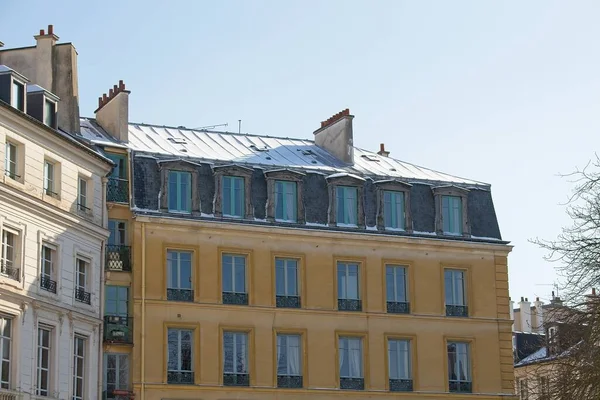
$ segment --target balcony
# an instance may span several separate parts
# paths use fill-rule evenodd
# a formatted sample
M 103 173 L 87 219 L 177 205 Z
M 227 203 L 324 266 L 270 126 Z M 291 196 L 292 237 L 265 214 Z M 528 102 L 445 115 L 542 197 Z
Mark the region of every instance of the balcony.
M 223 386 L 249 386 L 249 374 L 237 373 L 223 373 Z
M 172 384 L 194 384 L 194 372 L 190 371 L 167 371 L 167 383 Z
M 91 303 L 91 293 L 88 292 L 81 288 L 76 288 L 75 291 L 75 299 L 76 301 L 90 305 Z
M 222 300 L 223 304 L 238 305 L 248 305 L 248 294 L 246 293 L 222 292 Z
M 343 311 L 362 311 L 362 302 L 361 300 L 353 299 L 338 299 L 338 310 Z
M 283 375 L 278 375 L 277 378 L 277 387 L 280 388 L 302 388 L 303 386 L 303 377 L 301 376 Z
M 408 302 L 403 302 L 387 301 L 387 311 L 388 313 L 401 314 L 406 314 L 410 313 L 410 306 Z
M 119 178 L 114 178 L 112 177 L 108 179 L 107 190 L 107 202 L 129 203 L 128 180 Z
M 105 269 L 108 271 L 116 271 L 131 272 L 131 250 L 130 246 L 118 245 L 106 245 L 106 262 Z
M 279 308 L 300 308 L 301 306 L 301 301 L 299 296 L 283 296 L 277 295 L 276 298 L 276 307 Z
M 389 381 L 389 387 L 390 391 L 395 392 L 400 392 L 413 391 L 413 381 L 410 379 L 394 379 L 390 378 Z
M 55 281 L 51 279 L 46 276 L 41 276 L 40 281 L 40 287 L 45 290 L 50 292 L 56 294 L 57 286 L 56 281 Z
M 340 389 L 351 390 L 364 390 L 364 378 L 357 378 L 341 377 L 340 380 Z
M 468 308 L 467 306 L 457 305 L 446 305 L 446 316 L 455 317 L 468 317 Z
M 12 390 L 4 389 L 0 389 L 0 400 L 23 400 L 24 397 L 22 392 Z
M 6 260 L 2 259 L 4 260 L 0 260 L 0 274 L 5 276 L 11 279 L 16 281 L 20 281 L 20 268 L 16 268 L 14 267 L 14 263 L 11 261 Z M 0 400 L 2 400 L 1 397 Z
M 455 393 L 471 393 L 472 391 L 472 382 L 468 381 L 460 381 L 450 380 L 449 383 L 449 391 Z
M 167 288 L 167 300 L 171 301 L 194 302 L 194 291 L 190 289 L 177 289 Z
M 133 317 L 122 316 L 108 315 L 104 317 L 104 340 L 105 342 L 121 344 L 133 344 Z

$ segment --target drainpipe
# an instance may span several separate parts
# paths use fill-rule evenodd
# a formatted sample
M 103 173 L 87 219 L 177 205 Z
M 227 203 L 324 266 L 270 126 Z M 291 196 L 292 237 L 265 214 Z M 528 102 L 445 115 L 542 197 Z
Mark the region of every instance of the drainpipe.
M 145 224 L 143 221 L 141 224 L 141 239 L 142 243 L 141 256 L 141 267 L 142 271 L 141 275 L 142 285 L 141 320 L 142 318 L 141 325 L 141 381 L 141 400 L 145 400 L 145 329 L 146 325 L 145 320 L 146 308 L 145 304 L 146 296 L 146 269 L 145 271 L 146 263 L 146 254 L 145 231 Z
M 106 244 L 106 240 L 101 241 L 101 268 L 100 291 L 99 295 L 100 301 L 100 317 L 101 321 L 99 327 L 99 357 L 98 361 L 100 366 L 98 372 L 98 391 L 99 395 L 98 399 L 102 399 L 103 385 L 103 365 L 104 361 L 103 354 L 103 346 L 104 318 L 103 320 L 104 312 L 105 272 L 106 253 L 105 248 Z M 106 196 L 107 190 L 107 185 L 109 173 L 102 178 L 102 227 L 106 229 L 108 226 L 108 217 Z

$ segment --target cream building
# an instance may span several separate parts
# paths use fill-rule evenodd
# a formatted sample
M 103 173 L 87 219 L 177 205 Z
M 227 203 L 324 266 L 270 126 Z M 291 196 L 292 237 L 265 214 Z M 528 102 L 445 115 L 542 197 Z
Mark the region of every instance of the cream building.
M 62 45 L 60 52 L 53 48 L 57 38 L 50 27 L 47 35 L 43 31 L 36 37 L 38 45 L 30 48 L 0 51 L 0 156 L 4 161 L 0 169 L 0 235 L 2 240 L 0 278 L 0 399 L 98 399 L 101 386 L 99 371 L 101 348 L 101 324 L 103 247 L 109 233 L 106 228 L 105 177 L 112 169 L 112 162 L 64 131 L 68 126 L 61 114 L 62 99 L 37 84 L 52 88 L 62 84 L 56 77 L 72 76 L 51 63 L 60 61 L 62 53 L 76 54 L 72 45 Z M 31 81 L 16 69 L 15 65 L 27 65 Z M 40 81 L 44 71 L 59 71 L 57 76 Z M 55 52 L 54 56 L 46 58 L 40 55 Z M 76 91 L 70 94 L 76 98 Z

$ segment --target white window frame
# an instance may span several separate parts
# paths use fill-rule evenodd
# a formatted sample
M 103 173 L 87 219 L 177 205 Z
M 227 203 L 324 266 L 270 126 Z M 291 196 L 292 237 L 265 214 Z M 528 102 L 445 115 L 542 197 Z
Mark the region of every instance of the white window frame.
M 78 256 L 76 257 L 75 278 L 75 288 L 82 290 L 89 293 L 90 291 L 88 288 L 89 284 L 91 263 L 89 259 Z M 82 275 L 83 277 L 83 286 L 81 286 L 80 281 Z M 81 264 L 85 265 L 84 266 L 83 273 L 81 270 Z
M 467 278 L 465 270 L 449 268 L 444 268 L 444 296 L 446 305 L 457 306 L 467 306 Z M 448 302 L 448 298 L 446 280 L 447 279 L 446 275 L 447 271 L 451 273 L 451 285 L 452 291 L 450 295 L 450 303 Z M 459 295 L 456 291 L 457 280 L 456 275 L 461 274 L 462 292 L 462 299 L 459 299 Z
M 412 380 L 411 339 L 388 338 L 388 373 L 389 379 L 393 379 Z M 392 370 L 392 365 L 396 364 L 397 375 L 393 377 Z M 407 344 L 404 351 L 399 348 L 400 342 Z M 392 351 L 392 343 L 396 343 L 396 350 Z M 404 376 L 400 376 L 400 372 L 403 368 L 405 373 Z M 393 354 L 397 355 L 395 360 Z
M 249 335 L 247 332 L 231 331 L 223 331 L 223 374 L 249 374 L 249 363 L 248 365 L 249 357 Z M 225 339 L 226 335 L 232 335 L 232 365 L 232 370 L 230 371 L 226 370 L 226 352 L 227 352 Z M 243 339 L 242 343 L 244 351 L 243 358 L 243 362 L 244 372 L 238 372 L 238 361 L 237 346 L 238 340 L 242 340 Z
M 89 191 L 89 179 L 84 178 L 86 177 L 78 176 L 77 197 L 77 206 L 79 211 L 84 212 L 90 212 L 91 208 L 88 203 Z
M 302 338 L 302 334 L 286 333 L 278 333 L 276 338 L 277 342 L 277 362 L 276 367 L 278 376 L 303 376 L 303 367 Z M 285 358 L 287 361 L 284 373 L 280 373 L 279 366 L 279 360 L 283 350 L 285 350 Z M 292 370 L 294 369 L 290 362 L 290 353 L 295 350 L 297 354 L 297 364 L 295 374 Z M 290 342 L 290 338 L 297 340 L 297 346 Z
M 357 378 L 364 379 L 364 358 L 363 339 L 362 337 L 346 336 L 340 336 L 338 340 L 338 351 L 339 355 L 338 366 L 340 378 Z M 356 347 L 351 349 L 352 344 L 356 345 L 358 342 L 358 347 L 360 364 L 358 373 L 353 373 L 352 369 L 350 366 L 350 355 L 351 351 L 357 351 Z M 349 363 L 348 373 L 346 375 L 342 370 L 343 362 L 344 358 L 347 358 Z M 343 346 L 345 342 L 346 347 Z
M 86 368 L 87 345 L 88 339 L 86 336 L 75 334 L 73 340 L 73 362 L 72 381 L 73 385 L 72 390 L 73 393 L 72 400 L 84 400 L 87 394 L 86 391 L 86 376 L 85 372 Z M 81 393 L 77 393 L 77 385 L 78 381 L 81 381 Z M 81 366 L 81 375 L 79 375 L 77 371 L 80 364 Z M 81 350 L 81 354 L 79 354 L 79 350 Z
M 298 259 L 290 258 L 286 258 L 276 257 L 275 262 L 275 272 L 276 292 L 276 296 L 283 296 L 300 297 L 299 267 Z M 277 286 L 277 277 L 280 269 L 277 262 L 283 262 L 282 268 L 283 272 L 284 289 L 283 293 L 279 293 Z M 296 281 L 295 293 L 288 293 L 288 277 L 292 268 L 295 273 L 295 283 Z
M 21 263 L 21 231 L 3 224 L 1 232 L 0 244 L 1 248 L 0 253 L 0 263 L 3 276 L 4 275 L 10 277 L 10 275 L 4 272 L 10 261 L 10 268 L 18 270 L 18 280 L 20 283 L 22 274 Z M 13 255 L 12 260 L 9 260 L 7 256 L 9 244 L 4 240 L 7 238 L 6 234 L 13 235 L 13 240 L 12 251 Z
M 108 365 L 108 361 L 109 357 L 115 357 L 115 382 L 110 384 L 115 386 L 115 390 L 129 390 L 130 386 L 130 357 L 128 353 L 104 353 L 104 359 L 103 390 L 108 393 L 108 372 L 109 368 Z M 126 371 L 126 383 L 121 382 L 121 375 L 119 374 L 123 371 Z M 123 359 L 126 359 L 126 369 L 121 364 Z
M 193 290 L 193 252 L 189 251 L 179 250 L 167 250 L 167 289 L 186 290 Z M 190 276 L 189 287 L 182 287 L 181 277 L 182 261 L 181 257 L 182 253 L 189 254 L 190 258 L 190 262 L 189 266 L 190 270 Z M 177 282 L 172 282 L 172 270 L 174 267 L 177 271 Z M 177 256 L 174 258 L 170 257 L 173 255 Z
M 41 396 L 50 396 L 52 392 L 52 379 L 53 351 L 52 347 L 53 335 L 53 331 L 52 327 L 38 324 L 37 345 L 36 381 L 36 395 Z M 42 333 L 44 332 L 48 334 L 48 345 L 44 347 L 42 340 Z M 46 390 L 42 389 L 42 372 L 46 371 Z M 47 362 L 48 364 L 45 368 L 42 363 L 43 359 L 43 352 L 47 353 Z
M 361 264 L 357 262 L 352 262 L 338 261 L 336 267 L 336 285 L 338 285 L 337 292 L 337 296 L 338 300 L 361 300 L 361 269 Z M 349 269 L 350 266 L 357 266 L 356 285 L 356 298 L 349 297 L 348 292 L 348 287 L 350 278 Z M 345 287 L 339 287 L 338 279 L 340 268 L 344 268 L 345 282 Z
M 173 332 L 177 333 L 177 341 L 176 345 L 177 349 L 177 358 L 176 362 L 177 366 L 177 369 L 169 369 L 170 359 L 170 353 L 168 350 L 167 365 L 167 372 L 194 372 L 194 331 L 190 329 L 168 328 L 167 333 L 167 349 L 169 346 L 169 333 Z M 182 335 L 184 332 L 189 333 L 190 339 L 190 370 L 182 369 L 183 362 L 182 351 L 182 344 L 183 342 Z
M 12 360 L 13 343 L 12 338 L 14 333 L 13 329 L 14 323 L 14 319 L 6 315 L 0 315 L 0 389 L 11 389 L 13 359 Z M 8 381 L 1 380 L 4 375 L 3 369 L 5 365 L 8 370 Z M 10 323 L 9 336 L 6 336 L 4 331 L 8 321 Z M 5 347 L 9 348 L 9 354 L 4 354 Z M 8 341 L 8 346 L 4 345 Z
M 222 293 L 248 294 L 248 260 L 246 255 L 240 254 L 222 253 L 222 272 Z M 236 291 L 236 277 L 235 270 L 238 265 L 235 261 L 239 259 L 243 259 L 244 275 L 244 288 L 242 292 Z M 223 273 L 225 268 L 225 257 L 231 257 L 231 291 L 225 291 L 224 278 L 225 274 Z
M 409 302 L 408 284 L 407 280 L 408 276 L 408 267 L 401 265 L 387 264 L 385 265 L 386 287 L 386 302 Z M 400 270 L 402 270 L 404 278 L 404 299 L 401 299 L 398 293 L 397 276 Z M 392 300 L 389 299 L 390 295 L 388 292 L 388 269 L 392 269 L 393 281 L 393 287 Z
M 54 196 L 58 195 L 57 187 L 56 172 L 57 168 L 56 167 L 56 163 L 50 160 L 46 159 L 44 161 L 44 175 L 43 184 L 44 194 L 50 196 Z
M 19 180 L 20 176 L 19 174 L 20 170 L 19 161 L 19 149 L 20 145 L 14 142 L 7 140 L 5 144 L 5 175 L 14 180 Z M 14 152 L 10 150 L 14 148 Z
M 448 364 L 448 381 L 461 383 L 465 382 L 472 383 L 473 379 L 472 376 L 471 353 L 471 345 L 469 342 L 457 341 L 447 341 L 447 347 L 451 345 L 455 345 L 455 363 L 454 368 L 456 371 L 460 371 L 460 354 L 465 355 L 466 365 L 466 379 L 461 379 L 461 377 L 457 375 L 457 379 L 451 380 L 450 377 L 451 366 L 450 365 L 449 354 L 450 354 L 447 350 Z M 464 354 L 458 350 L 462 347 L 466 350 Z

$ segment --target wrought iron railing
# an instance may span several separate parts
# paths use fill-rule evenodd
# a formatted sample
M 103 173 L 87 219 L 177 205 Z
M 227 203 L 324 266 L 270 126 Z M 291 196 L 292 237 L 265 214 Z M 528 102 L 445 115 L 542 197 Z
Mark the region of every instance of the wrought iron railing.
M 122 271 L 131 272 L 131 250 L 130 246 L 118 245 L 106 245 L 106 270 L 113 271 Z
M 40 281 L 40 287 L 45 290 L 50 292 L 56 294 L 57 288 L 57 282 L 45 276 L 41 276 Z
M 223 384 L 226 386 L 249 386 L 250 382 L 249 381 L 249 374 L 235 373 L 224 373 L 223 376 Z
M 402 314 L 406 314 L 410 313 L 410 304 L 407 302 L 401 302 L 387 301 L 387 312 L 389 313 Z
M 301 300 L 299 296 L 283 296 L 277 295 L 276 298 L 276 307 L 281 308 L 300 308 L 301 306 Z
M 194 291 L 191 289 L 179 289 L 167 288 L 167 300 L 173 301 L 192 302 L 194 301 Z
M 244 293 L 222 292 L 222 300 L 223 304 L 238 305 L 248 305 L 248 295 L 249 294 L 245 293 Z
M 303 377 L 301 376 L 283 375 L 277 375 L 277 386 L 280 388 L 302 388 L 303 386 Z
M 104 342 L 116 343 L 131 344 L 133 343 L 133 317 L 110 315 L 106 315 L 104 318 Z
M 362 302 L 361 300 L 353 299 L 338 299 L 338 310 L 343 311 L 362 311 Z
M 194 372 L 190 371 L 167 371 L 167 383 L 172 384 L 194 384 Z
M 14 263 L 13 262 L 3 259 L 1 260 L 0 261 L 0 274 L 7 276 L 9 278 L 20 282 L 20 268 L 18 268 L 14 267 Z
M 83 289 L 81 288 L 76 288 L 75 291 L 75 300 L 86 304 L 91 304 L 91 294 Z
M 471 393 L 472 391 L 472 382 L 468 381 L 458 381 L 450 380 L 449 383 L 449 391 L 451 392 L 466 393 Z
M 457 317 L 468 317 L 468 308 L 467 306 L 455 305 L 446 305 L 446 316 Z
M 124 179 L 112 177 L 108 179 L 107 190 L 107 201 L 112 202 L 125 203 L 129 203 L 128 180 Z
M 389 385 L 390 391 L 413 391 L 413 381 L 410 379 L 394 379 L 390 378 L 389 381 Z
M 358 378 L 340 377 L 340 389 L 355 390 L 364 390 L 364 378 Z

